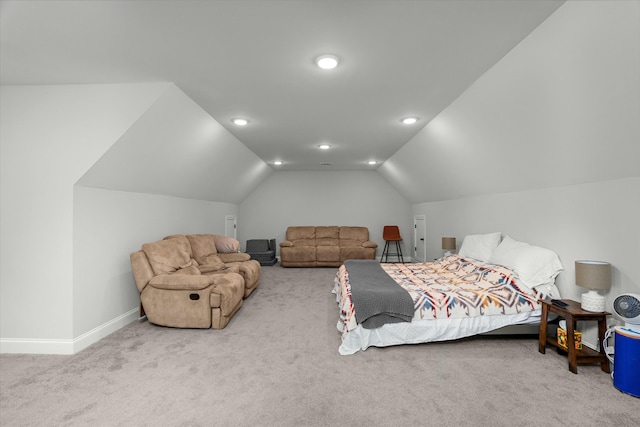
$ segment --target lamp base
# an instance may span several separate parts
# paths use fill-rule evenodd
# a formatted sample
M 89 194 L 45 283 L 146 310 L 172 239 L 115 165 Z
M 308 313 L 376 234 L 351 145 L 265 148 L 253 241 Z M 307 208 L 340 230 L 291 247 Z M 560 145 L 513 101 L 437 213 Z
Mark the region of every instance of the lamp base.
M 444 251 L 444 257 L 448 257 L 448 256 L 452 255 L 452 251 L 448 250 Z
M 595 290 L 590 290 L 586 293 L 582 294 L 581 299 L 581 308 L 586 311 L 595 312 L 601 312 L 605 311 L 605 297 L 601 295 Z

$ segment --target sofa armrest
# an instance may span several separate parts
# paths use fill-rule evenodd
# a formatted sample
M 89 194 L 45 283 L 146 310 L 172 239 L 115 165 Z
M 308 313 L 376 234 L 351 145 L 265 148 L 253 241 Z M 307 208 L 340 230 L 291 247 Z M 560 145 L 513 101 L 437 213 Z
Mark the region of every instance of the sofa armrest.
M 139 292 L 142 292 L 149 282 L 155 275 L 147 258 L 143 251 L 139 250 L 130 254 L 130 259 L 135 282 Z
M 200 290 L 206 288 L 215 282 L 215 276 L 201 275 L 162 274 L 154 277 L 149 281 L 149 285 L 157 289 L 178 290 Z
M 236 252 L 238 253 L 219 253 L 217 254 L 220 259 L 226 264 L 226 263 L 237 262 L 247 261 L 251 259 L 250 255 L 246 253 L 242 253 Z
M 290 247 L 294 246 L 293 242 L 287 240 L 280 242 L 280 247 Z
M 210 304 L 212 308 L 221 308 L 222 314 L 226 316 L 232 315 L 238 305 L 243 300 L 244 288 L 244 279 L 240 274 L 234 273 L 229 273 L 227 274 L 215 276 L 215 285 L 212 287 L 210 295 Z
M 378 247 L 377 243 L 370 241 L 367 241 L 363 242 L 362 246 L 366 248 L 376 248 Z

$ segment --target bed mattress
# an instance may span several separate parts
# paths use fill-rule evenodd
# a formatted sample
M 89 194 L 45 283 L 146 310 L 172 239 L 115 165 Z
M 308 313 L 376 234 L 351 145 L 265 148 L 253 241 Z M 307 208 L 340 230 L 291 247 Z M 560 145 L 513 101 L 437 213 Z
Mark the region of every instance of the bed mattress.
M 340 309 L 340 318 L 337 326 L 342 335 L 342 342 L 339 350 L 340 354 L 348 355 L 372 346 L 380 347 L 403 344 L 410 344 L 457 339 L 483 333 L 515 324 L 538 323 L 541 311 L 539 302 L 540 293 L 519 283 L 514 272 L 502 266 L 489 265 L 452 255 L 436 262 L 407 264 L 395 263 L 381 264 L 386 272 L 412 296 L 415 310 L 413 318 L 410 322 L 392 323 L 373 329 L 367 329 L 357 323 L 351 295 L 348 272 L 343 264 L 337 272 L 333 290 Z

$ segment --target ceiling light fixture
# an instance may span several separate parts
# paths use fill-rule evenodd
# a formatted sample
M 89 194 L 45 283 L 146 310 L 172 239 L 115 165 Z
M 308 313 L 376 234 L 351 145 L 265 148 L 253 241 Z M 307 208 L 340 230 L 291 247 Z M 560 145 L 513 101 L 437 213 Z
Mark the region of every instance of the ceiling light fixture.
M 414 117 L 406 117 L 401 120 L 403 124 L 407 124 L 408 125 L 416 123 L 418 120 L 418 118 Z
M 323 69 L 329 70 L 334 68 L 338 65 L 339 61 L 338 57 L 334 55 L 322 55 L 318 57 L 317 57 L 315 62 L 317 66 Z
M 371 160 L 367 162 L 369 165 L 373 165 L 377 164 L 377 161 L 373 160 Z
M 273 164 L 278 166 L 283 164 L 283 162 L 281 161 L 274 161 Z
M 327 150 L 327 149 L 331 148 L 331 145 L 327 144 L 322 144 L 318 146 L 319 148 L 323 150 Z
M 239 118 L 235 118 L 231 120 L 232 122 L 233 123 L 238 126 L 244 126 L 248 124 L 248 120 L 247 119 Z

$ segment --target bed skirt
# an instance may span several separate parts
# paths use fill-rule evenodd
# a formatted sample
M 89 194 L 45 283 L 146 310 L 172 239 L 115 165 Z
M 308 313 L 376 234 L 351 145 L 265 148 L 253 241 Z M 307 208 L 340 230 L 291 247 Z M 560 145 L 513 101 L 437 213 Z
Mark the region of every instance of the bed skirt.
M 422 320 L 405 323 L 398 323 L 388 324 L 376 329 L 367 329 L 360 326 L 344 335 L 338 352 L 342 355 L 350 355 L 372 346 L 382 347 L 405 344 L 414 344 L 452 340 L 488 332 L 511 325 L 534 324 L 540 324 L 541 309 L 530 312 L 504 315 L 441 319 L 435 320 Z M 338 321 L 338 330 L 342 332 L 343 323 Z

